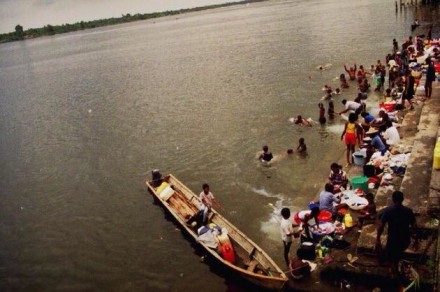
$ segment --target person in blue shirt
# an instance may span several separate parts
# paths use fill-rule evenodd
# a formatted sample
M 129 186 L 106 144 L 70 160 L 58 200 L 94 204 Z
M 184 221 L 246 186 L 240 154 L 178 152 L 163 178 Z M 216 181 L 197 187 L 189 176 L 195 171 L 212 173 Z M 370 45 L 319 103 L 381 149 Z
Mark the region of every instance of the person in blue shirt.
M 375 120 L 375 117 L 369 113 L 367 112 L 362 112 L 361 115 L 362 119 L 363 117 L 363 122 L 362 120 L 361 125 L 364 130 L 364 131 L 368 131 L 371 125 Z
M 319 205 L 319 209 L 321 210 L 325 210 L 329 211 L 333 213 L 337 211 L 337 206 L 334 206 L 333 202 L 334 203 L 338 204 L 341 202 L 341 198 L 333 193 L 334 188 L 332 184 L 330 183 L 326 183 L 325 186 L 324 190 L 320 193 Z
M 385 144 L 379 134 L 379 130 L 376 128 L 371 127 L 367 133 L 365 134 L 372 138 L 370 145 L 371 147 L 376 149 L 376 150 L 381 152 L 383 156 L 386 153 L 387 149 L 386 145 Z

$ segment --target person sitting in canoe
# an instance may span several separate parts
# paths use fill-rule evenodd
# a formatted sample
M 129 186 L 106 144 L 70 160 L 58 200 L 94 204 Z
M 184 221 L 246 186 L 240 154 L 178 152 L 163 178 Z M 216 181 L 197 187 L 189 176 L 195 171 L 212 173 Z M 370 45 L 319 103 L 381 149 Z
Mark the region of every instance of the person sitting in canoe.
M 205 183 L 205 184 L 202 185 L 203 191 L 199 194 L 199 198 L 202 203 L 201 207 L 200 205 L 201 212 L 203 212 L 203 217 L 202 224 L 205 225 L 207 224 L 208 213 L 214 203 L 217 207 L 222 208 L 222 207 L 210 191 L 210 189 L 209 185 Z

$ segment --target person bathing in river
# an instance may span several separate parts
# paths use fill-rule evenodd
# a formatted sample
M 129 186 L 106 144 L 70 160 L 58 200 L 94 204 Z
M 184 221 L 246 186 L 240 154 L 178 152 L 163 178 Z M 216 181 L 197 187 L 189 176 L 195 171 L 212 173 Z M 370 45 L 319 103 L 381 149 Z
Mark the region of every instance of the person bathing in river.
M 371 73 L 366 72 L 363 66 L 364 65 L 360 65 L 359 70 L 357 72 L 357 78 L 358 82 L 359 80 L 361 81 L 366 78 L 366 75 Z
M 347 69 L 346 65 L 344 63 L 344 68 L 347 73 L 348 73 L 349 77 L 350 80 L 352 81 L 356 80 L 356 75 L 357 67 L 355 63 L 354 66 L 355 67 L 350 67 L 350 69 Z
M 331 86 L 327 85 L 326 83 L 322 89 L 322 91 L 327 92 L 327 91 L 332 89 Z
M 329 120 L 333 120 L 334 118 L 334 104 L 332 100 L 330 100 L 328 104 L 329 108 L 328 106 L 328 113 L 327 111 L 329 119 Z
M 307 126 L 312 126 L 311 122 L 310 122 L 307 120 L 301 117 L 303 116 L 299 115 L 298 115 L 296 119 L 294 119 L 294 123 L 297 124 Z
M 323 103 L 319 103 L 318 105 L 319 109 L 319 121 L 321 124 L 325 124 L 326 123 L 325 110 Z
M 322 100 L 330 100 L 332 97 L 332 89 L 330 88 L 328 88 L 325 94 L 322 98 Z
M 258 159 L 262 162 L 269 162 L 273 159 L 273 155 L 269 150 L 267 145 L 266 145 L 262 147 L 263 151 L 261 154 L 260 154 Z
M 296 150 L 299 153 L 306 153 L 307 151 L 307 146 L 306 146 L 304 138 L 300 138 L 298 142 L 299 143 Z
M 346 79 L 345 74 L 342 73 L 340 76 L 340 87 L 343 88 L 349 88 L 349 85 Z

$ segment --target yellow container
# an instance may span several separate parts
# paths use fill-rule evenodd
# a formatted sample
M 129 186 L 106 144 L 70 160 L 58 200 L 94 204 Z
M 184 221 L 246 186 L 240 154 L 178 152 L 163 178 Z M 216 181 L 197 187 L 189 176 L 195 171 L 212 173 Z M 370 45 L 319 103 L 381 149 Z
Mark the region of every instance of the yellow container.
M 440 168 L 440 148 L 438 147 L 434 150 L 433 161 L 433 168 L 437 170 L 439 170 Z
M 345 214 L 344 219 L 344 221 L 345 227 L 349 228 L 353 226 L 353 220 L 350 214 L 349 213 Z

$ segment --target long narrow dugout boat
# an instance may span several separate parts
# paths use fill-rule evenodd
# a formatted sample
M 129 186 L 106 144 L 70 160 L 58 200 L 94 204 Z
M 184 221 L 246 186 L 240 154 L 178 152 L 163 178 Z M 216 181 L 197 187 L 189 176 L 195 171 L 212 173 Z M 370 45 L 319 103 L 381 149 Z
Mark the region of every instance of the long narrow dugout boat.
M 197 228 L 194 224 L 188 224 L 188 219 L 192 218 L 199 213 L 200 200 L 194 193 L 176 178 L 172 175 L 168 175 L 163 178 L 145 181 L 151 193 L 171 215 L 173 215 L 181 227 L 187 231 L 210 255 L 226 268 L 234 272 L 243 278 L 256 285 L 263 288 L 273 290 L 281 290 L 288 280 L 288 278 L 285 274 L 277 265 L 261 248 L 215 210 L 211 209 L 208 216 L 208 226 L 220 227 L 223 232 L 217 236 L 216 240 L 218 244 L 217 248 L 214 248 L 210 245 L 200 240 L 199 233 L 201 228 Z M 225 239 L 225 229 L 228 231 Z

